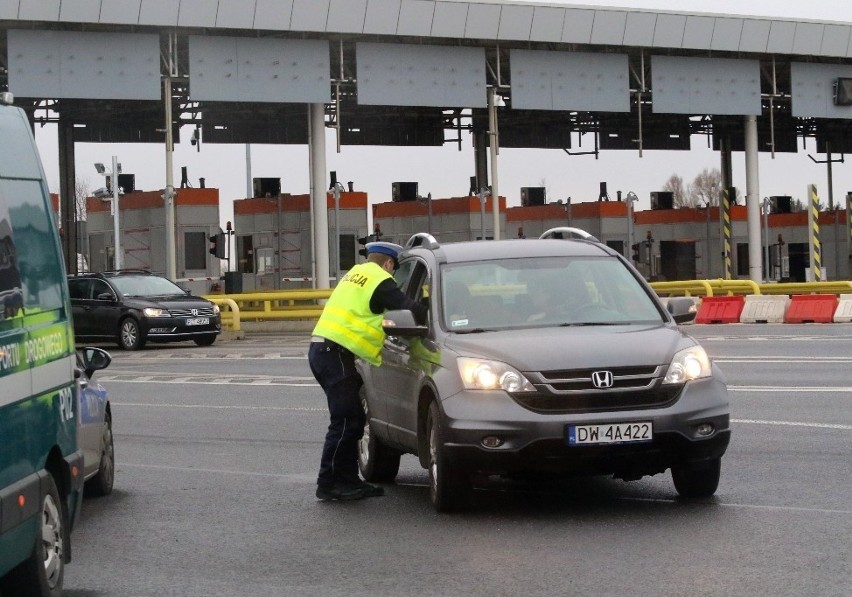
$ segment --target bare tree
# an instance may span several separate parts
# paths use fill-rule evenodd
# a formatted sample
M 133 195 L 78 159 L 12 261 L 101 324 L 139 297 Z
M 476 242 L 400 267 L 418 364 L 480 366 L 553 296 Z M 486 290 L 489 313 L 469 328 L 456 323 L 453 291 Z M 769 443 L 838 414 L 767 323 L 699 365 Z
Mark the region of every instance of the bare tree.
M 673 192 L 673 206 L 676 208 L 684 207 L 684 203 L 687 198 L 683 180 L 681 176 L 674 174 L 672 174 L 663 186 L 662 190 L 666 192 Z
M 687 193 L 688 197 L 687 204 L 688 207 L 701 207 L 707 205 L 719 205 L 720 194 L 722 187 L 720 170 L 716 169 L 711 170 L 705 168 L 701 173 L 697 175 L 693 181 L 688 187 Z
M 83 221 L 87 219 L 86 205 L 87 199 L 91 194 L 89 179 L 88 178 L 82 179 L 75 179 L 75 221 Z

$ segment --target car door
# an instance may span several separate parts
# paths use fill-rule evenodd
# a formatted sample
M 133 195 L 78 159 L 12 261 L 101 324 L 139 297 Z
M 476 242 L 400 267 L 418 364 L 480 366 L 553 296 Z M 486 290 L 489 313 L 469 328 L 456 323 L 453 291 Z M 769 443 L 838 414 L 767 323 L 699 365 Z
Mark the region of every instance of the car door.
M 428 350 L 433 341 L 429 338 L 419 338 L 388 336 L 383 352 L 383 364 L 387 377 L 386 381 L 393 387 L 393 391 L 387 393 L 387 408 L 389 427 L 393 438 L 399 443 L 415 448 L 417 439 L 417 411 L 418 399 L 424 378 L 427 374 L 432 360 L 428 356 L 437 352 Z M 429 281 L 429 272 L 425 263 L 417 260 L 408 281 L 403 290 L 409 298 L 418 301 L 428 295 Z
M 93 336 L 108 337 L 113 338 L 118 335 L 119 325 L 121 314 L 121 306 L 118 295 L 114 289 L 102 279 L 92 279 L 91 298 L 88 303 L 90 308 L 87 315 L 89 319 L 87 324 Z
M 72 315 L 75 337 L 85 337 L 91 335 L 90 326 L 90 315 L 91 307 L 89 298 L 91 295 L 91 279 L 87 278 L 69 278 L 68 285 L 72 308 Z

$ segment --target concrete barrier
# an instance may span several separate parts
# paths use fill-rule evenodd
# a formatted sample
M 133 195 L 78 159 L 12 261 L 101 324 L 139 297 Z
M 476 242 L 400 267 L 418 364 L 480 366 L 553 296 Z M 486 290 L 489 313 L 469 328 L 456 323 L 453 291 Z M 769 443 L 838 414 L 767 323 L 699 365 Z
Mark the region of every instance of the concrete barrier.
M 852 323 L 852 294 L 841 294 L 837 308 L 834 314 L 833 321 L 836 323 Z
M 838 299 L 836 295 L 793 295 L 791 302 L 786 312 L 784 321 L 787 323 L 832 323 L 835 312 L 839 304 Z
M 740 323 L 783 323 L 788 306 L 792 300 L 787 296 L 781 295 L 774 296 L 758 295 L 749 295 L 745 297 L 745 304 L 740 319 Z

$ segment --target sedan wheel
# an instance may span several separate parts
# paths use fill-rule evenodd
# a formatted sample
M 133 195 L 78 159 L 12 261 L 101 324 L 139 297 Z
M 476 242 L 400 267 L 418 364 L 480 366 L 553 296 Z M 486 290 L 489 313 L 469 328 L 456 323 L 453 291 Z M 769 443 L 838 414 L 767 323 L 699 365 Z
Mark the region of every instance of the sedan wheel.
M 470 481 L 466 477 L 465 472 L 457 466 L 453 466 L 448 460 L 444 443 L 443 432 L 440 425 L 440 412 L 437 402 L 432 402 L 429 407 L 427 419 L 427 428 L 429 452 L 428 464 L 429 462 L 430 499 L 435 509 L 440 512 L 446 512 L 458 509 L 466 505 L 470 497 L 471 490 Z
M 401 453 L 383 444 L 381 440 L 372 433 L 370 426 L 369 408 L 364 387 L 362 386 L 360 392 L 360 400 L 365 413 L 365 425 L 363 435 L 359 442 L 358 451 L 358 462 L 361 473 L 365 480 L 375 482 L 391 482 L 396 478 L 400 465 Z
M 141 349 L 145 343 L 145 339 L 142 334 L 137 321 L 131 317 L 127 317 L 121 322 L 119 330 L 119 345 L 122 349 L 131 351 Z
M 102 449 L 99 467 L 97 474 L 86 483 L 87 494 L 91 496 L 104 496 L 109 494 L 113 491 L 115 469 L 114 452 L 114 445 L 110 414 L 108 412 L 104 418 L 102 437 Z

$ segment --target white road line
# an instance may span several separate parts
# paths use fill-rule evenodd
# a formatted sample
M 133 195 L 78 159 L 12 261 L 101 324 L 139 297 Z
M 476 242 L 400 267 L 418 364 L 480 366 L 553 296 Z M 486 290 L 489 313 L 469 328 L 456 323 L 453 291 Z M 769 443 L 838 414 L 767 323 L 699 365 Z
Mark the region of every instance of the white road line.
M 297 474 L 286 474 L 255 472 L 242 470 L 216 469 L 189 467 L 182 467 L 159 465 L 152 465 L 136 463 L 126 463 L 122 462 L 115 465 L 119 467 L 124 467 L 174 471 L 181 472 L 194 472 L 261 477 L 287 479 L 316 483 L 316 473 L 309 474 L 307 473 Z
M 754 509 L 770 511 L 785 511 L 828 514 L 838 514 L 847 515 L 852 514 L 852 510 L 842 510 L 815 508 L 792 506 L 778 506 L 759 504 L 748 504 L 736 503 L 712 502 L 706 504 L 709 506 L 714 506 L 730 508 L 737 508 Z M 619 499 L 625 501 L 674 504 L 680 504 L 681 502 L 675 499 L 653 498 L 624 497 Z M 703 502 L 685 502 L 691 504 L 699 504 Z
M 843 430 L 848 431 L 852 430 L 852 425 L 820 423 L 814 423 L 790 421 L 775 421 L 763 420 L 741 419 L 731 419 L 731 423 L 781 426 L 828 429 Z
M 742 363 L 746 364 L 765 363 L 769 362 L 782 364 L 807 362 L 813 364 L 825 363 L 828 364 L 843 364 L 852 363 L 852 358 L 846 357 L 811 357 L 793 355 L 789 356 L 752 356 L 736 357 L 732 356 L 718 357 L 714 357 L 713 361 L 717 363 Z
M 113 378 L 104 375 L 99 377 L 99 381 L 107 382 L 111 384 L 116 383 L 137 383 L 160 384 L 173 384 L 177 383 L 184 384 L 211 385 L 222 385 L 222 380 L 210 378 L 206 379 L 195 379 L 181 378 L 169 380 L 144 380 L 140 378 L 126 379 Z M 244 381 L 230 381 L 227 385 L 251 386 L 255 387 L 260 386 L 303 387 L 320 387 L 317 383 L 280 382 L 272 380 L 246 380 Z
M 179 404 L 157 403 L 134 403 L 122 402 L 113 404 L 122 407 L 131 407 L 154 408 L 161 409 L 165 408 L 188 409 L 234 410 L 259 411 L 281 411 L 304 412 L 317 412 L 328 413 L 328 408 L 294 407 L 261 406 L 239 405 L 221 405 L 199 404 L 191 404 L 183 405 Z
M 845 393 L 852 397 L 852 387 L 814 386 L 806 386 L 802 387 L 796 386 L 728 386 L 729 391 L 738 392 L 753 392 L 776 393 L 790 393 L 803 392 L 818 393 L 822 392 L 831 393 Z

